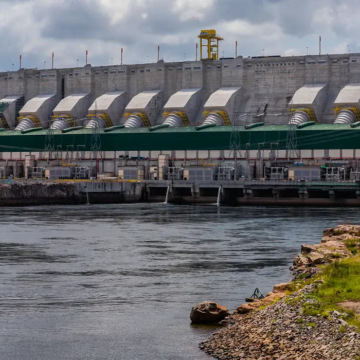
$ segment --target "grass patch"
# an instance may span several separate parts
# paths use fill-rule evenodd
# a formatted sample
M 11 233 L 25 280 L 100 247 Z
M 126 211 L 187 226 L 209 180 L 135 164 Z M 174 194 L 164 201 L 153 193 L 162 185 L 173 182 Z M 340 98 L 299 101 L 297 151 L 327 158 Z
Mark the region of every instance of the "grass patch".
M 331 258 L 336 259 L 342 258 L 341 257 L 341 255 L 337 253 L 333 253 L 332 255 L 331 253 Z
M 352 255 L 357 255 L 359 253 L 360 247 L 360 239 L 356 238 L 352 238 L 354 239 L 348 239 L 345 243 L 346 247 L 351 251 Z
M 308 303 L 304 304 L 303 309 L 304 315 L 312 316 L 323 315 L 338 308 L 337 304 L 344 301 L 360 301 L 360 257 L 353 257 L 355 258 L 345 259 L 340 262 L 338 261 L 324 267 L 321 276 L 324 281 L 324 283 L 317 287 L 311 296 L 313 299 L 313 303 Z M 341 312 L 346 314 L 346 320 L 349 324 L 354 325 L 360 328 L 360 320 L 354 312 L 341 309 Z
M 315 328 L 316 326 L 316 324 L 314 323 L 307 323 L 307 327 Z

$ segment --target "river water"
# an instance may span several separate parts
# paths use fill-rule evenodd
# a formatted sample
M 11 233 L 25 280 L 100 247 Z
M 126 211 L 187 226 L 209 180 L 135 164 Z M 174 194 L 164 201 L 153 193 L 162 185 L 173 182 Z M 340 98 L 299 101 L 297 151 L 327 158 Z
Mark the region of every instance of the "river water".
M 290 279 L 289 267 L 301 244 L 319 242 L 323 229 L 346 221 L 356 223 L 358 210 L 346 209 L 251 207 L 177 206 L 162 205 L 107 205 L 55 206 L 0 209 L 0 360 L 30 360 L 167 359 L 210 359 L 198 349 L 198 343 L 206 339 L 215 328 L 190 326 L 189 313 L 193 305 L 204 300 L 217 301 L 233 310 L 258 287 L 264 293 L 271 291 L 273 285 Z

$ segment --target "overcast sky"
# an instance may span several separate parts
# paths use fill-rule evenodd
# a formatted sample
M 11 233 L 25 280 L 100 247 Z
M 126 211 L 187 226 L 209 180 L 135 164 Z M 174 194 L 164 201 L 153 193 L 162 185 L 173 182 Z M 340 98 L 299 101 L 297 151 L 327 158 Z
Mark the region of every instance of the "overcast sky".
M 19 69 L 19 54 L 23 56 L 23 67 L 51 67 L 51 53 L 55 52 L 55 67 L 76 66 L 79 58 L 79 66 L 85 64 L 85 51 L 89 50 L 89 62 L 93 65 L 120 64 L 120 48 L 124 47 L 124 63 L 141 63 L 157 61 L 157 45 L 161 45 L 161 58 L 167 61 L 195 60 L 195 45 L 201 29 L 213 28 L 226 39 L 221 45 L 221 55 L 232 58 L 235 53 L 235 41 L 238 40 L 238 54 L 246 56 L 265 55 L 291 55 L 306 54 L 308 48 L 310 54 L 318 53 L 318 36 L 322 36 L 323 53 L 344 53 L 348 51 L 348 45 L 351 52 L 360 52 L 359 43 L 360 35 L 360 0 L 354 0 L 0 0 L 0 71 Z

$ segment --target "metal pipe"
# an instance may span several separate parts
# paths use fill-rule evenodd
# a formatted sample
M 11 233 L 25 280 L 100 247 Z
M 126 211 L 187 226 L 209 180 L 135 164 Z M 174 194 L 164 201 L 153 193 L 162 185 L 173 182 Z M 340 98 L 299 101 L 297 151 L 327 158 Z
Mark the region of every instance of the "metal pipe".
M 216 123 L 213 123 L 209 124 L 204 124 L 200 126 L 196 126 L 195 128 L 197 131 L 213 127 L 216 127 L 217 126 Z
M 41 127 L 38 127 L 34 128 L 21 130 L 21 133 L 24 134 L 25 134 L 37 131 L 43 130 L 43 128 Z
M 171 126 L 168 124 L 163 124 L 155 126 L 149 128 L 149 132 L 150 130 L 151 132 L 166 128 L 168 128 Z
M 106 128 L 105 127 L 104 132 L 110 132 L 118 129 L 122 129 L 125 128 L 125 125 L 117 125 L 112 127 Z
M 75 126 L 77 127 L 72 127 L 64 129 L 61 130 L 62 133 L 68 133 L 74 131 L 76 131 L 84 128 L 81 126 Z
M 350 124 L 351 129 L 352 128 L 356 128 L 360 126 L 360 121 Z
M 183 124 L 183 122 L 181 118 L 178 114 L 170 113 L 166 118 L 163 124 L 169 125 L 171 127 L 181 127 Z
M 339 111 L 339 112 L 334 123 L 335 124 L 348 124 L 355 123 L 356 121 L 356 117 L 354 113 L 351 110 L 347 109 L 343 109 Z
M 258 127 L 260 127 L 265 125 L 265 122 L 258 122 L 256 123 L 250 124 L 245 126 L 245 129 L 248 130 Z
M 307 122 L 300 124 L 296 126 L 298 130 L 299 129 L 300 129 L 311 126 L 316 124 L 316 122 L 314 121 L 310 121 L 308 122 Z

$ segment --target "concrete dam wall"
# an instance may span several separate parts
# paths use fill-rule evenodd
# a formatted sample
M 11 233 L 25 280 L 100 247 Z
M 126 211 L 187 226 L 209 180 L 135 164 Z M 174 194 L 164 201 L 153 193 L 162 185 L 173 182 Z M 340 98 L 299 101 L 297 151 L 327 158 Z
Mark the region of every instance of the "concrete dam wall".
M 359 106 L 360 62 L 360 54 L 310 56 L 239 58 L 215 61 L 181 62 L 166 63 L 162 61 L 150 64 L 122 65 L 60 69 L 21 69 L 17 71 L 0 73 L 0 127 L 13 129 L 24 121 L 22 128 L 35 127 L 49 127 L 52 121 L 58 120 L 58 126 L 62 129 L 80 124 L 85 126 L 92 117 L 96 116 L 103 119 L 101 127 L 108 127 L 120 124 L 127 126 L 147 127 L 162 124 L 168 120 L 169 126 L 195 126 L 203 124 L 212 113 L 212 121 L 218 125 L 230 125 L 238 118 L 240 124 L 254 122 L 253 115 L 241 117 L 240 113 L 262 114 L 265 108 L 267 113 L 266 122 L 270 124 L 287 124 L 291 120 L 295 122 L 316 121 L 320 123 L 334 123 L 342 109 L 350 112 L 354 115 L 342 113 L 341 120 L 354 122 L 360 118 Z M 293 120 L 287 113 L 293 113 Z

